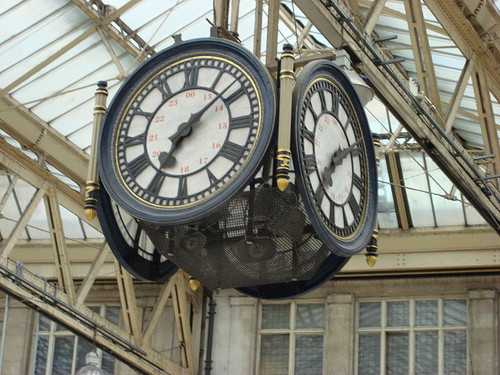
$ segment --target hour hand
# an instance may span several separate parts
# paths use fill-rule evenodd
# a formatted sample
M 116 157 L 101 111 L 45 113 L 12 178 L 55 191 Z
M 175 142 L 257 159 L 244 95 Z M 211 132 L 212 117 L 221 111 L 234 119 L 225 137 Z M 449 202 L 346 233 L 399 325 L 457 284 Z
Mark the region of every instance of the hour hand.
M 174 165 L 175 165 L 176 159 L 172 154 L 173 150 L 173 148 L 168 152 L 164 152 L 166 151 L 161 152 L 158 158 L 160 163 L 160 168 L 170 167 Z
M 348 148 L 343 149 L 339 146 L 338 150 L 334 152 L 330 165 L 326 167 L 323 172 L 323 181 L 329 186 L 333 185 L 332 175 L 335 171 L 336 167 L 341 164 L 346 157 L 353 151 L 354 151 L 357 146 L 361 141 L 361 138 L 347 147 Z

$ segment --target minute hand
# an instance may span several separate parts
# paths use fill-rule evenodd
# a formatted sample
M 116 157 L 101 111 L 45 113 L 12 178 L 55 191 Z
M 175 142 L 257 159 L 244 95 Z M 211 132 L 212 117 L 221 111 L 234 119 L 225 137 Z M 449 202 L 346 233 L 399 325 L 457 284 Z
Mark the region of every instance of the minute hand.
M 232 83 L 219 93 L 208 103 L 200 110 L 196 113 L 192 113 L 190 117 L 187 122 L 182 123 L 178 128 L 176 132 L 171 136 L 169 138 L 174 144 L 178 143 L 179 138 L 181 139 L 189 135 L 191 126 L 199 121 L 208 108 L 212 106 L 221 96 L 227 92 L 227 90 L 238 80 L 234 80 Z
M 348 147 L 342 150 L 341 151 L 338 155 L 333 154 L 335 155 L 332 158 L 332 160 L 331 165 L 335 165 L 335 166 L 339 165 L 339 163 L 361 142 L 361 138 L 359 139 Z
M 202 116 L 210 106 L 211 106 L 238 80 L 235 80 L 223 90 L 219 93 L 208 103 L 200 110 L 196 113 L 192 113 L 189 119 L 185 122 L 180 125 L 175 133 L 168 138 L 172 144 L 169 152 L 162 152 L 159 157 L 160 161 L 160 168 L 163 168 L 169 164 L 168 162 L 171 157 L 174 150 L 177 145 L 186 137 L 191 133 L 192 127 L 195 123 L 199 122 Z
M 344 149 L 339 149 L 340 153 L 337 154 L 338 151 L 335 152 L 332 158 L 330 165 L 326 167 L 323 172 L 323 180 L 326 184 L 330 186 L 333 184 L 332 175 L 338 165 L 340 165 L 344 158 L 361 142 L 361 138 L 355 142 L 348 147 Z

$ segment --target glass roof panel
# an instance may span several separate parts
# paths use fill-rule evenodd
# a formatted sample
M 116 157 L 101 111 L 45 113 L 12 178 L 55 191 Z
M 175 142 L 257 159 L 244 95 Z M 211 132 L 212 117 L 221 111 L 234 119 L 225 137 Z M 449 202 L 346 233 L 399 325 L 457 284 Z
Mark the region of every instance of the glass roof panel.
M 64 207 L 63 206 L 59 206 L 60 209 L 61 219 L 63 223 L 65 237 L 70 238 L 84 238 L 84 236 L 79 219 L 78 217 Z
M 431 227 L 435 226 L 434 213 L 430 198 L 428 181 L 423 165 L 423 153 L 400 153 L 399 156 L 401 165 L 402 175 L 406 188 L 406 192 L 411 219 L 412 223 L 414 227 Z
M 378 208 L 377 215 L 379 228 L 398 228 L 398 222 L 395 209 L 393 196 L 388 172 L 386 159 L 382 156 L 380 159 L 380 165 L 378 171 Z
M 50 239 L 50 236 L 48 228 L 48 223 L 46 217 L 46 212 L 45 203 L 43 199 L 42 199 L 36 208 L 30 220 L 28 225 L 29 227 L 29 231 L 31 239 Z
M 437 166 L 427 154 L 425 160 L 429 176 L 429 183 L 432 194 L 433 205 L 436 217 L 436 224 L 439 226 L 466 225 L 463 210 L 463 206 L 461 201 L 455 194 L 451 195 L 453 184 Z

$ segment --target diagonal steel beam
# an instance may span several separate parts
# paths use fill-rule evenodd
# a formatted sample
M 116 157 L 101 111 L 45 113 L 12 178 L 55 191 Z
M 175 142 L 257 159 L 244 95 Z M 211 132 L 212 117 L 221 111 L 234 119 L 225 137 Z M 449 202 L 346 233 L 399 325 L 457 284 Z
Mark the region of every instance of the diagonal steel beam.
M 17 222 L 15 227 L 10 235 L 8 239 L 0 249 L 0 255 L 6 258 L 9 257 L 10 253 L 16 244 L 19 237 L 31 218 L 34 212 L 41 200 L 45 194 L 47 189 L 47 184 L 43 184 L 34 195 L 23 213 L 21 217 Z
M 447 32 L 465 57 L 470 58 L 473 53 L 480 57 L 485 65 L 489 87 L 496 99 L 500 102 L 500 56 L 496 56 L 492 54 L 488 46 L 478 34 L 461 9 L 454 0 L 425 0 L 425 3 L 439 22 Z
M 83 196 L 78 192 L 72 189 L 67 185 L 47 170 L 43 168 L 37 163 L 31 159 L 22 152 L 11 145 L 0 136 L 0 165 L 11 171 L 30 184 L 39 189 L 47 182 L 51 187 L 55 189 L 59 203 L 76 215 L 81 219 L 99 231 L 101 231 L 100 226 L 97 220 L 89 221 L 86 217 L 83 210 L 84 204 Z
M 465 64 L 454 91 L 449 105 L 446 112 L 445 123 L 446 121 L 446 131 L 451 131 L 454 121 L 459 110 L 460 103 L 463 97 L 464 92 L 467 87 L 470 76 L 475 63 L 475 55 L 471 59 L 467 60 Z
M 364 20 L 364 24 L 365 32 L 369 35 L 371 34 L 382 11 L 383 11 L 386 0 L 375 0 L 373 4 L 371 6 L 369 10 L 367 15 Z
M 149 57 L 156 53 L 153 47 L 149 46 L 140 36 L 119 18 L 124 12 L 137 4 L 140 0 L 132 0 L 119 9 L 108 13 L 110 8 L 100 0 L 73 0 L 71 1 L 104 31 L 130 54 L 140 62 L 144 62 Z
M 420 0 L 404 0 L 405 7 L 409 31 L 418 78 L 418 82 L 425 95 L 429 97 L 436 109 L 439 115 L 442 115 L 442 106 L 430 48 L 427 32 L 423 16 L 422 6 Z
M 132 335 L 135 345 L 141 346 L 143 342 L 143 338 L 139 323 L 139 316 L 137 302 L 131 275 L 119 264 L 117 259 L 114 257 L 115 268 L 120 298 L 122 314 L 126 328 Z
M 498 134 L 495 123 L 495 116 L 493 112 L 492 104 L 489 93 L 489 84 L 485 68 L 482 60 L 475 66 L 475 70 L 472 75 L 472 79 L 477 107 L 478 108 L 479 120 L 486 154 L 495 156 L 491 159 L 490 170 L 490 174 L 495 175 L 500 174 L 500 151 Z M 499 179 L 497 177 L 496 182 L 497 188 Z
M 103 265 L 107 257 L 110 253 L 110 249 L 106 241 L 99 251 L 93 262 L 87 275 L 80 286 L 76 298 L 76 303 L 83 305 L 85 300 Z
M 54 188 L 50 187 L 46 195 L 44 196 L 47 215 L 48 228 L 50 233 L 55 264 L 59 287 L 65 292 L 69 304 L 74 306 L 76 299 L 74 284 L 67 252 L 63 226 L 58 199 Z
M 89 156 L 74 144 L 68 140 L 60 133 L 50 126 L 40 118 L 20 104 L 18 101 L 7 95 L 0 97 L 0 128 L 19 142 L 23 147 L 39 155 L 44 155 L 48 163 L 52 165 L 79 185 L 84 186 L 87 173 Z M 89 112 L 89 120 L 93 114 Z

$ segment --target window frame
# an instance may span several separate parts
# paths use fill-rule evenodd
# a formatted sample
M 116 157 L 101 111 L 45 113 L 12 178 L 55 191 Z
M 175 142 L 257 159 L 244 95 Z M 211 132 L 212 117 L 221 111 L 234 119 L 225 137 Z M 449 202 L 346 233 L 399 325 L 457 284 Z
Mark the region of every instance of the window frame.
M 354 343 L 355 347 L 354 360 L 354 373 L 358 375 L 359 367 L 359 339 L 360 333 L 367 333 L 380 334 L 380 375 L 386 375 L 387 371 L 386 367 L 387 361 L 387 335 L 393 333 L 408 333 L 408 375 L 416 375 L 415 370 L 416 355 L 415 348 L 416 343 L 415 338 L 417 332 L 437 332 L 438 342 L 438 375 L 444 375 L 444 342 L 444 333 L 463 331 L 466 333 L 466 373 L 470 372 L 470 302 L 466 295 L 456 295 L 454 296 L 438 297 L 434 296 L 393 298 L 361 298 L 356 300 L 355 309 L 355 338 Z M 415 307 L 417 301 L 438 301 L 437 307 L 438 319 L 436 326 L 415 326 Z M 387 324 L 387 305 L 391 302 L 409 302 L 409 321 L 407 327 L 389 327 Z M 461 300 L 465 301 L 466 321 L 464 325 L 444 325 L 444 303 L 449 300 Z M 360 327 L 360 303 L 376 302 L 380 303 L 380 327 Z
M 270 302 L 266 301 L 260 301 L 259 305 L 257 329 L 256 362 L 255 374 L 260 374 L 261 344 L 261 340 L 262 336 L 271 335 L 288 335 L 289 339 L 288 358 L 288 375 L 295 375 L 295 362 L 296 336 L 306 335 L 323 336 L 323 349 L 322 358 L 323 370 L 325 365 L 324 357 L 325 351 L 324 353 L 326 335 L 327 315 L 326 316 L 327 308 L 326 301 L 321 299 L 312 299 L 310 300 L 303 300 L 281 301 Z M 285 329 L 263 329 L 262 327 L 263 305 L 290 305 L 289 328 Z M 308 305 L 306 304 L 318 305 L 322 305 L 324 310 L 323 317 L 323 328 L 296 328 L 297 306 L 300 305 Z
M 47 330 L 40 331 L 40 321 L 42 314 L 38 312 L 34 316 L 35 321 L 34 323 L 33 340 L 29 372 L 30 375 L 35 375 L 35 369 L 38 346 L 38 338 L 41 336 L 48 337 L 46 359 L 46 366 L 45 373 L 50 375 L 53 368 L 55 347 L 56 338 L 73 337 L 72 362 L 71 375 L 75 375 L 79 369 L 77 367 L 78 340 L 81 339 L 85 339 L 65 327 L 61 324 L 45 316 L 50 328 Z M 121 310 L 120 304 L 116 303 L 94 303 L 86 306 L 91 309 L 98 307 L 99 309 L 98 315 L 106 319 L 108 308 L 117 308 Z M 96 351 L 99 357 L 100 364 L 102 364 L 104 351 L 100 348 L 96 347 Z M 121 311 L 118 317 L 120 323 L 121 317 Z M 112 357 L 115 362 L 115 364 L 118 363 L 114 357 Z M 58 325 L 63 329 L 57 330 Z

